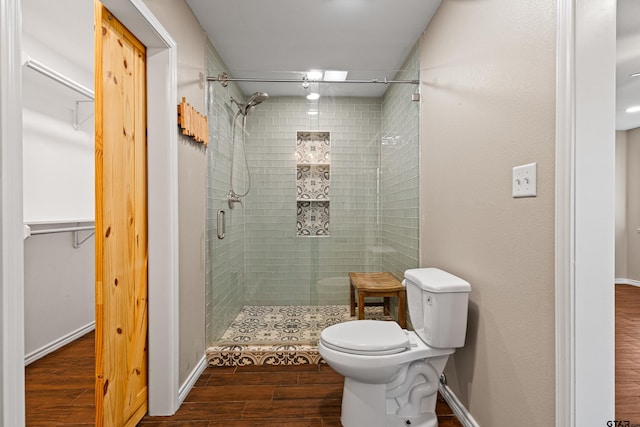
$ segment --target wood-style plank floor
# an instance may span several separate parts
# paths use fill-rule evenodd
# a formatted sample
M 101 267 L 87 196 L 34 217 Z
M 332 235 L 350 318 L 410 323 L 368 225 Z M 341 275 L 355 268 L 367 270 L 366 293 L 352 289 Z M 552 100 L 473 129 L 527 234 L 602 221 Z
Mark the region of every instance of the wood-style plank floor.
M 139 423 L 139 427 L 213 427 L 217 426 L 234 427 L 254 426 L 269 427 L 315 427 L 342 426 L 339 419 L 342 393 L 343 378 L 326 365 L 302 365 L 298 366 L 253 366 L 229 368 L 207 368 L 197 382 L 176 414 L 170 417 L 146 417 Z M 94 335 L 92 333 L 33 363 L 26 368 L 26 410 L 27 426 L 94 426 Z M 437 409 L 440 427 L 462 427 L 443 398 L 439 398 Z
M 615 390 L 616 398 L 616 419 L 628 421 L 632 424 L 640 424 L 640 287 L 625 285 L 616 285 L 615 297 L 616 313 L 615 331 L 616 363 L 615 377 L 616 385 Z

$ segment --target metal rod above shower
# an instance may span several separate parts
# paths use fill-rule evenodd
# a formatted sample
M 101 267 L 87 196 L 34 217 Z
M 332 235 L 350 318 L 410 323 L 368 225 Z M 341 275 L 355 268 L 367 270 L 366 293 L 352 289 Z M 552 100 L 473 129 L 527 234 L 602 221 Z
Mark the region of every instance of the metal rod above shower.
M 337 81 L 315 80 L 311 80 L 304 77 L 297 79 L 275 79 L 253 78 L 235 78 L 229 77 L 227 73 L 221 73 L 214 77 L 208 76 L 206 79 L 207 81 L 220 82 L 223 87 L 227 87 L 227 82 L 252 82 L 275 83 L 325 83 L 338 84 L 345 83 L 368 84 L 412 84 L 416 85 L 419 84 L 419 80 L 388 80 L 386 77 L 382 80 L 376 78 L 368 80 L 351 80 Z

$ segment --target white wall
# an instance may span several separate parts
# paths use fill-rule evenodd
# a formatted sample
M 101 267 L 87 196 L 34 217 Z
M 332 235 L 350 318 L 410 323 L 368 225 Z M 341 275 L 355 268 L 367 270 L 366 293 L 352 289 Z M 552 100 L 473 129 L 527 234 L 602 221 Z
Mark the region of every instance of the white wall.
M 24 222 L 47 224 L 34 226 L 33 229 L 66 227 L 82 221 L 94 221 L 94 180 L 93 103 L 84 101 L 80 107 L 80 122 L 85 121 L 77 130 L 73 129 L 75 100 L 89 100 L 23 65 L 23 136 Z M 73 248 L 73 232 L 30 236 L 24 243 L 25 271 L 25 354 L 30 362 L 45 355 L 75 333 L 89 330 L 94 320 L 94 239 L 90 238 L 78 249 Z M 93 88 L 93 2 L 30 0 L 23 0 L 23 35 L 22 52 L 23 62 L 30 57 L 89 89 Z M 90 233 L 82 231 L 80 238 L 86 238 Z M 74 14 L 67 13 L 73 7 Z
M 90 238 L 76 250 L 73 246 L 73 233 L 51 234 L 33 236 L 24 241 L 25 273 L 25 354 L 29 362 L 46 354 L 65 342 L 60 340 L 75 332 L 81 333 L 90 330 L 95 318 L 94 309 L 95 278 L 94 273 L 94 237 Z M 81 232 L 81 238 L 88 236 L 89 232 Z
M 23 87 L 24 213 L 25 223 L 42 222 L 94 220 L 94 153 L 93 104 L 90 99 L 24 66 L 23 71 Z M 23 61 L 31 58 L 91 90 L 93 86 L 93 12 L 91 3 L 69 0 L 56 3 L 44 0 L 23 0 L 23 36 L 22 51 Z M 75 101 L 82 101 L 78 108 L 81 126 L 77 130 L 73 128 Z M 66 13 L 69 8 L 73 8 L 74 14 Z

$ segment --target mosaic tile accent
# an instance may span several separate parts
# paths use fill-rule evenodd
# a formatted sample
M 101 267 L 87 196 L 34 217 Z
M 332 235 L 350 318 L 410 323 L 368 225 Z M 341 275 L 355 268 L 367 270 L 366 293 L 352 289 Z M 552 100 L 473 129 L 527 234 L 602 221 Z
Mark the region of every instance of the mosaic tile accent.
M 329 202 L 309 202 L 297 201 L 297 236 L 330 236 L 330 207 Z
M 298 200 L 329 200 L 330 180 L 330 165 L 307 165 L 299 164 L 297 167 L 297 175 L 296 179 L 297 187 L 297 196 Z
M 329 236 L 330 216 L 329 202 L 330 184 L 330 132 L 297 132 L 296 149 L 297 171 L 296 179 L 297 193 L 297 236 L 307 237 L 314 236 Z
M 316 346 L 310 346 L 293 350 L 260 347 L 252 348 L 238 346 L 219 349 L 209 349 L 207 352 L 207 362 L 208 366 L 238 366 L 261 365 L 297 365 L 326 363 L 319 354 Z
M 245 306 L 230 326 L 218 344 L 210 347 L 207 351 L 208 366 L 282 365 L 315 364 L 324 362 L 318 352 L 316 344 L 319 338 L 321 330 L 331 325 L 356 319 L 350 316 L 349 305 L 332 305 L 328 306 Z M 384 315 L 381 306 L 365 306 L 365 319 L 394 320 L 389 316 Z
M 330 163 L 330 132 L 297 132 L 296 151 L 296 162 L 300 164 Z

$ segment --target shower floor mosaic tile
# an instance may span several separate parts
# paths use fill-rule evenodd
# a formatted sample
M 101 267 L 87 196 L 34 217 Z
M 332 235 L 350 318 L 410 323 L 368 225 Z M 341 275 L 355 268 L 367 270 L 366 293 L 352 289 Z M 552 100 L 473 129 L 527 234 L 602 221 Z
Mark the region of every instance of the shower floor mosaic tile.
M 207 350 L 208 366 L 280 365 L 295 364 L 313 364 L 322 362 L 316 344 L 322 329 L 335 324 L 356 319 L 351 317 L 348 305 L 331 305 L 327 306 L 245 306 L 216 345 Z M 394 320 L 389 316 L 384 315 L 382 307 L 374 306 L 365 306 L 365 319 Z

